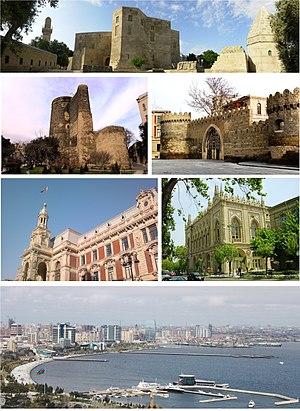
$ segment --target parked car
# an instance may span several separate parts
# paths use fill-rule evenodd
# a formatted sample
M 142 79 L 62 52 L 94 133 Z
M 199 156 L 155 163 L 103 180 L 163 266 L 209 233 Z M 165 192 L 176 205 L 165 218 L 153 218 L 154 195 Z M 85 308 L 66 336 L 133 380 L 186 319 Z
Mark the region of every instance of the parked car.
M 204 281 L 204 275 L 198 272 L 190 272 L 189 274 L 188 272 L 187 280 L 190 281 Z

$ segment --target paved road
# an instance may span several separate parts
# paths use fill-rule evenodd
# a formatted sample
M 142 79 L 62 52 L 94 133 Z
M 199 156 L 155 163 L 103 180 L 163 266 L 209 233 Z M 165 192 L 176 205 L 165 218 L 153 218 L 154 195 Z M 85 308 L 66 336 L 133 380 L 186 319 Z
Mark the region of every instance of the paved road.
M 213 160 L 152 160 L 152 170 L 153 174 L 191 175 L 270 175 L 299 175 L 299 171 L 297 168 L 281 166 L 270 165 L 266 163 L 247 162 L 239 163 L 239 164 Z

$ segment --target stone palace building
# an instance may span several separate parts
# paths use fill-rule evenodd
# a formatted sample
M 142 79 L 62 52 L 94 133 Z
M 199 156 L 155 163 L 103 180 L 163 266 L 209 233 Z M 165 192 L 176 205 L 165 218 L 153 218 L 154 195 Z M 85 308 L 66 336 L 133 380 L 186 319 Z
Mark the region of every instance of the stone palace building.
M 251 239 L 255 237 L 257 228 L 264 228 L 268 229 L 280 227 L 280 220 L 284 218 L 287 211 L 293 211 L 297 206 L 298 198 L 294 198 L 272 207 L 266 206 L 263 200 L 248 200 L 245 198 L 237 196 L 232 196 L 224 192 L 217 186 L 215 186 L 214 196 L 208 203 L 207 209 L 198 217 L 192 221 L 190 215 L 185 228 L 185 243 L 187 250 L 189 269 L 196 270 L 197 260 L 202 259 L 202 270 L 213 273 L 222 272 L 227 274 L 231 271 L 236 273 L 239 267 L 244 271 L 247 269 L 259 270 L 265 268 L 265 258 L 256 255 L 250 248 Z M 218 264 L 214 257 L 216 249 L 223 244 L 232 244 L 236 246 L 240 255 L 232 260 L 233 266 L 230 271 L 229 262 Z M 272 268 L 269 264 L 268 268 Z
M 154 188 L 149 190 L 141 190 L 136 199 L 136 204 L 122 213 L 96 227 L 92 230 L 83 234 L 69 228 L 52 238 L 48 226 L 48 215 L 46 202 L 39 213 L 37 224 L 31 234 L 29 247 L 22 254 L 22 266 L 18 269 L 17 281 L 93 281 L 101 282 L 110 281 L 134 281 L 157 280 L 158 237 L 157 232 L 158 217 L 157 190 Z

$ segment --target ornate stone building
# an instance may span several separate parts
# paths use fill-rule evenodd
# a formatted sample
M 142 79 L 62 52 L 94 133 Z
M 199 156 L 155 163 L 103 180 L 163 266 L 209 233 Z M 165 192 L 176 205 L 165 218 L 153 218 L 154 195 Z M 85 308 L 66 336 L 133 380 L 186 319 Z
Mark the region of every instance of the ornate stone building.
M 270 15 L 264 5 L 257 14 L 248 34 L 247 41 L 248 57 L 242 46 L 228 46 L 223 48 L 220 55 L 211 68 L 204 71 L 208 72 L 275 72 L 275 73 L 284 71 L 282 64 L 279 58 L 278 53 L 274 39 L 274 35 L 270 23 Z
M 136 204 L 108 221 L 83 234 L 69 228 L 52 238 L 48 226 L 48 215 L 46 202 L 38 216 L 37 225 L 32 232 L 29 246 L 22 254 L 22 266 L 18 269 L 17 281 L 26 281 L 30 280 L 37 281 L 132 281 L 157 280 L 158 241 L 157 236 L 158 211 L 157 200 L 157 190 L 153 188 L 149 190 L 142 190 L 136 199 Z
M 73 97 L 69 96 L 61 96 L 53 100 L 51 110 L 51 114 L 49 136 L 58 139 L 61 153 L 74 164 L 83 166 L 90 162 L 90 154 L 97 152 L 106 152 L 111 156 L 107 166 L 117 163 L 123 169 L 129 169 L 130 165 L 128 151 L 125 136 L 125 128 L 118 126 L 108 126 L 99 131 L 93 131 L 93 121 L 90 106 L 88 89 L 87 85 L 79 85 L 77 91 Z
M 224 106 L 221 111 L 214 113 L 210 116 L 191 121 L 191 113 L 172 114 L 168 113 L 161 115 L 161 134 L 160 159 L 206 159 L 236 161 L 247 159 L 286 163 L 298 165 L 299 159 L 299 88 L 295 88 L 293 92 L 286 90 L 282 93 L 277 92 L 267 98 L 247 96 L 232 102 Z
M 134 56 L 144 57 L 145 63 L 142 69 L 163 68 L 172 68 L 180 60 L 179 41 L 179 32 L 171 29 L 171 25 L 170 21 L 149 17 L 137 8 L 126 7 L 122 7 L 114 11 L 112 18 L 112 32 L 103 32 L 77 33 L 75 39 L 74 54 L 72 62 L 72 70 L 87 71 L 103 71 L 106 67 L 111 66 L 113 71 L 135 71 L 134 67 L 131 62 Z
M 230 196 L 222 191 L 216 186 L 212 201 L 209 201 L 207 210 L 204 211 L 201 216 L 191 221 L 190 215 L 185 228 L 185 243 L 187 248 L 189 265 L 189 269 L 195 269 L 197 260 L 201 258 L 203 262 L 203 270 L 214 273 L 220 270 L 225 273 L 229 273 L 229 263 L 227 262 L 220 266 L 214 259 L 215 251 L 221 244 L 233 244 L 238 248 L 239 256 L 233 260 L 233 268 L 235 273 L 240 266 L 244 271 L 248 266 L 248 269 L 260 269 L 265 268 L 265 259 L 256 256 L 250 248 L 251 239 L 255 237 L 257 228 L 271 228 L 270 215 L 269 207 L 266 206 L 263 201 L 249 200 L 236 196 Z

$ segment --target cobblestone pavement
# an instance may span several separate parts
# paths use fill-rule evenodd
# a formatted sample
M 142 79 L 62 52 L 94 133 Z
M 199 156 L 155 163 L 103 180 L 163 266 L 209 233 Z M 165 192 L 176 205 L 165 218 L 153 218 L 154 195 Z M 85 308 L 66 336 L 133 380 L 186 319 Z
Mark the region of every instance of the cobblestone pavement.
M 213 160 L 152 160 L 152 170 L 153 174 L 191 175 L 283 175 L 281 174 L 290 175 L 299 175 L 299 169 L 290 167 L 272 165 L 265 163 L 247 162 L 239 163 L 239 164 Z

